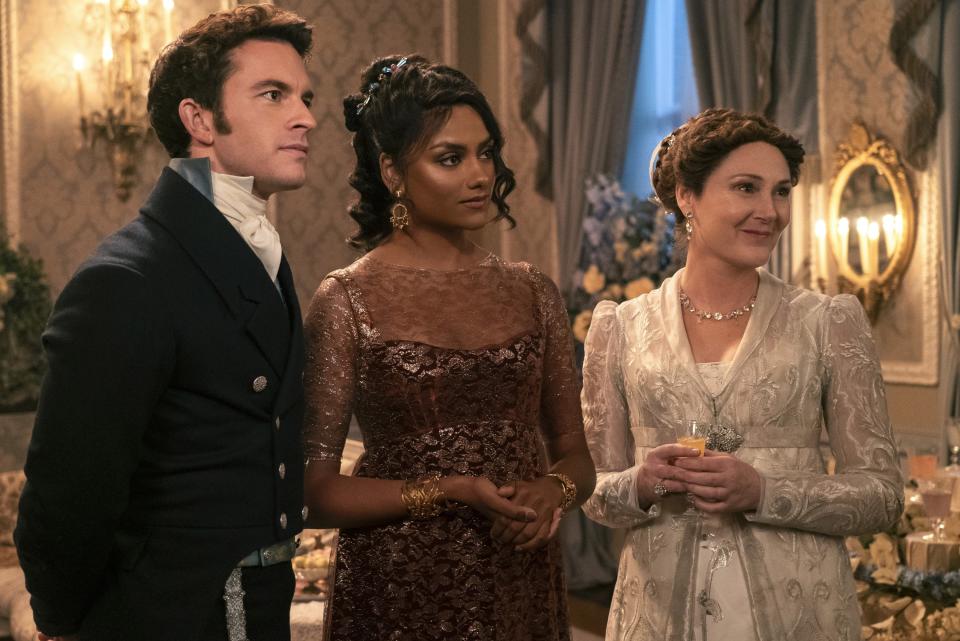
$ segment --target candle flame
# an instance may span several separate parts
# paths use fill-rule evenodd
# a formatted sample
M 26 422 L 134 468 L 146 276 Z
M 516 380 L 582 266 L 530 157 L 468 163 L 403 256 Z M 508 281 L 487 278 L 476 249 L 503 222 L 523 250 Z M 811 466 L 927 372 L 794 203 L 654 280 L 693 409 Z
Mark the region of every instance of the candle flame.
M 173 0 L 163 0 L 163 7 L 164 11 L 168 12 L 172 11 L 174 7 L 174 3 Z
M 819 238 L 825 238 L 827 229 L 826 222 L 822 219 L 818 219 L 815 223 L 815 235 Z
M 870 222 L 868 229 L 868 238 L 871 240 L 875 240 L 879 239 L 880 231 L 880 225 L 876 222 Z
M 79 73 L 86 69 L 87 62 L 85 56 L 80 53 L 74 53 L 72 60 L 72 65 L 74 70 Z
M 105 33 L 102 48 L 102 57 L 103 61 L 107 62 L 112 61 L 114 55 L 111 41 L 109 33 Z
M 859 234 L 867 234 L 869 227 L 869 220 L 865 217 L 862 216 L 857 218 L 856 223 L 856 229 Z

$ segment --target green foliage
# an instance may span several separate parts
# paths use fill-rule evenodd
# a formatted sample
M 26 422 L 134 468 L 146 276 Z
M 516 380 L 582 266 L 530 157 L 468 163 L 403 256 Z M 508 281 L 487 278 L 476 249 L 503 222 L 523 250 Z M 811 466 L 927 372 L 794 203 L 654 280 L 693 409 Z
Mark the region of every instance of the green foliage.
M 3 327 L 0 331 L 0 412 L 25 411 L 36 408 L 40 385 L 46 367 L 41 344 L 41 335 L 51 312 L 51 297 L 40 260 L 32 258 L 24 248 L 14 249 L 10 246 L 5 231 L 0 227 L 0 280 L 0 293 L 5 291 L 7 295 L 0 295 L 0 317 Z

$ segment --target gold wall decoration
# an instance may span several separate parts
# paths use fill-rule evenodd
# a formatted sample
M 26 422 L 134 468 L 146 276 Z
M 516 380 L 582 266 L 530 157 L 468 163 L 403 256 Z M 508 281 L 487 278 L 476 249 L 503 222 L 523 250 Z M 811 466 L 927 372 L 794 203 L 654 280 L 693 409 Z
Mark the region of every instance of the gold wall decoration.
M 835 154 L 835 175 L 831 183 L 827 220 L 816 222 L 815 232 L 818 242 L 817 258 L 821 290 L 826 290 L 825 274 L 829 273 L 822 244 L 826 243 L 836 264 L 837 288 L 839 292 L 855 294 L 859 298 L 872 322 L 876 322 L 880 310 L 898 288 L 910 262 L 915 244 L 917 221 L 913 195 L 907 173 L 895 148 L 885 139 L 873 136 L 862 123 L 855 122 L 851 127 L 846 141 L 840 143 Z
M 85 5 L 82 30 L 86 35 L 86 41 L 72 58 L 80 116 L 80 127 L 83 143 L 92 148 L 102 143 L 112 171 L 116 197 L 121 201 L 127 201 L 138 180 L 137 161 L 142 147 L 151 134 L 146 108 L 146 98 L 150 70 L 160 46 L 173 40 L 172 26 L 173 0 L 89 0 Z

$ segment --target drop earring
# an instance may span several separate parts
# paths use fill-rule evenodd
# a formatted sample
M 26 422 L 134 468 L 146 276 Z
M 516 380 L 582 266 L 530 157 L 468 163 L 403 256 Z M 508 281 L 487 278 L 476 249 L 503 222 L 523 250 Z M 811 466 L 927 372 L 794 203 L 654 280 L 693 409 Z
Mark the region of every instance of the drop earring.
M 390 209 L 390 221 L 392 226 L 395 230 L 402 231 L 406 229 L 409 225 L 409 214 L 407 206 L 402 202 L 403 192 L 398 189 L 395 193 L 395 201 Z
M 687 236 L 687 240 L 689 241 L 693 234 L 693 227 L 692 222 L 693 216 L 692 212 L 684 215 L 685 221 L 684 225 Z

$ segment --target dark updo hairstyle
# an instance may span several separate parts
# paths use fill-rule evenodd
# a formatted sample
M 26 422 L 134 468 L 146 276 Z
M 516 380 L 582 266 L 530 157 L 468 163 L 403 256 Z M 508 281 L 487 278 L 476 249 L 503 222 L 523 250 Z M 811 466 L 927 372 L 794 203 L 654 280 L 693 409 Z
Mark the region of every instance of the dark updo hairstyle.
M 354 134 L 352 143 L 357 159 L 356 167 L 349 177 L 349 183 L 359 194 L 359 199 L 349 209 L 349 215 L 359 224 L 359 230 L 347 240 L 352 246 L 367 251 L 375 247 L 393 232 L 388 210 L 394 198 L 381 178 L 380 161 L 381 152 L 393 159 L 401 171 L 409 161 L 447 121 L 454 106 L 465 105 L 473 108 L 483 121 L 491 138 L 495 177 L 491 198 L 499 210 L 496 220 L 507 219 L 512 227 L 515 223 L 505 199 L 516 185 L 513 173 L 501 158 L 504 140 L 498 123 L 486 99 L 475 84 L 462 72 L 447 66 L 431 63 L 420 55 L 410 54 L 402 66 L 395 66 L 405 56 L 393 55 L 376 59 L 362 74 L 359 93 L 348 95 L 343 102 L 346 128 Z M 388 75 L 382 69 L 393 67 Z
M 235 49 L 249 40 L 264 40 L 289 43 L 304 60 L 309 55 L 312 39 L 312 27 L 300 15 L 266 4 L 250 4 L 212 14 L 184 32 L 172 43 L 164 48 L 151 71 L 147 103 L 151 126 L 171 157 L 188 157 L 191 138 L 179 117 L 179 105 L 184 98 L 192 98 L 202 107 L 213 111 L 215 127 L 219 133 L 229 133 L 230 129 L 222 106 L 223 85 L 233 72 L 232 54 Z
M 676 197 L 677 185 L 683 185 L 699 197 L 709 176 L 730 152 L 743 145 L 754 142 L 765 142 L 778 148 L 788 164 L 792 184 L 797 185 L 804 152 L 800 142 L 760 115 L 744 113 L 724 108 L 710 108 L 693 117 L 662 140 L 657 151 L 657 158 L 652 167 L 651 178 L 657 197 L 666 209 L 675 213 L 678 225 L 683 225 L 685 212 L 681 212 Z

